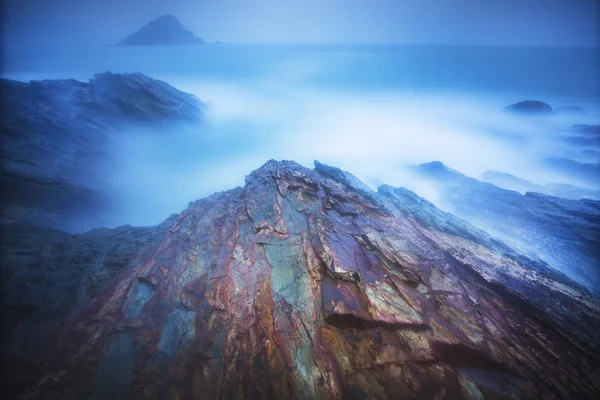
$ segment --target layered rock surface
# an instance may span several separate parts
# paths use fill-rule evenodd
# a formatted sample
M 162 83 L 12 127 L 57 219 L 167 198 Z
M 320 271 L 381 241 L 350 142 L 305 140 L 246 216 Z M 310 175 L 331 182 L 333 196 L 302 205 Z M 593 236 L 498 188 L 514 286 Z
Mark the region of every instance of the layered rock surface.
M 201 199 L 155 228 L 123 228 L 73 236 L 43 231 L 44 247 L 23 252 L 29 237 L 8 232 L 15 240 L 5 251 L 15 272 L 5 284 L 10 287 L 17 279 L 50 283 L 56 278 L 39 265 L 52 265 L 59 270 L 75 263 L 79 271 L 59 279 L 72 279 L 66 290 L 74 300 L 51 315 L 30 302 L 28 314 L 19 316 L 4 344 L 15 351 L 7 393 L 27 399 L 186 398 L 234 398 L 531 399 L 597 398 L 600 394 L 599 303 L 584 288 L 544 265 L 519 254 L 503 244 L 406 190 L 383 186 L 375 193 L 348 173 L 317 163 L 313 171 L 292 162 L 269 162 L 246 178 L 245 186 Z M 55 339 L 28 353 L 12 345 L 34 328 Z M 25 285 L 22 291 L 12 292 L 11 304 L 20 296 L 26 304 L 30 288 Z M 77 262 L 79 253 L 87 262 Z
M 49 227 L 72 231 L 79 231 L 102 225 L 112 206 L 108 193 L 109 182 L 104 174 L 106 166 L 112 164 L 111 145 L 132 130 L 154 132 L 168 126 L 200 123 L 203 118 L 203 103 L 194 96 L 180 91 L 165 83 L 140 74 L 120 74 L 104 73 L 95 75 L 89 82 L 70 80 L 45 80 L 26 83 L 2 79 L 0 83 L 0 114 L 1 154 L 0 184 L 2 188 L 2 219 L 30 222 Z
M 580 200 L 569 200 L 532 192 L 522 194 L 471 178 L 447 167 L 439 161 L 418 166 L 415 170 L 420 176 L 436 183 L 441 190 L 440 203 L 447 210 L 498 237 L 523 252 L 542 259 L 555 268 L 566 273 L 596 293 L 600 293 L 600 201 L 584 199 Z
M 544 161 L 545 166 L 553 170 L 566 176 L 572 177 L 582 183 L 597 189 L 600 188 L 600 163 L 581 163 L 570 159 L 560 158 L 549 158 Z

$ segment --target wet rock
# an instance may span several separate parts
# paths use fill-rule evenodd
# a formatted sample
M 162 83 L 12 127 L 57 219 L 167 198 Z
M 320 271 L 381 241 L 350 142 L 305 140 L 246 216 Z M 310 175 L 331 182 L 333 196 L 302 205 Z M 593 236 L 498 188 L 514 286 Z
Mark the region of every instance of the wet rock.
M 430 163 L 419 166 L 415 170 L 422 178 L 426 178 L 437 185 L 442 192 L 439 203 L 447 210 L 498 237 L 523 252 L 543 260 L 559 271 L 564 272 L 596 293 L 600 293 L 600 268 L 598 264 L 600 257 L 600 238 L 598 234 L 600 227 L 600 201 L 584 199 L 580 200 L 570 200 L 532 192 L 522 194 L 471 178 L 442 165 L 433 170 Z M 547 190 L 556 189 L 552 185 L 548 185 Z
M 587 290 L 542 263 L 528 258 L 462 220 L 440 210 L 408 190 L 384 186 L 375 193 L 336 169 L 318 164 L 314 171 L 292 162 L 269 162 L 248 176 L 245 186 L 191 203 L 186 210 L 155 228 L 124 228 L 79 235 L 51 234 L 52 251 L 42 253 L 65 275 L 72 268 L 56 261 L 71 254 L 65 243 L 78 242 L 88 265 L 72 276 L 76 284 L 103 267 L 109 279 L 100 280 L 100 287 L 56 313 L 51 321 L 62 321 L 48 327 L 32 316 L 28 326 L 51 333 L 56 340 L 40 343 L 40 349 L 14 365 L 11 379 L 2 381 L 9 398 L 48 399 L 115 398 L 414 398 L 593 398 L 599 395 L 599 304 Z M 25 245 L 17 240 L 6 252 L 20 254 Z M 27 280 L 35 280 L 46 268 L 31 269 Z M 340 213 L 335 204 L 346 204 L 357 212 Z M 27 315 L 36 315 L 37 304 L 31 304 Z M 18 271 L 33 260 L 20 260 Z M 10 340 L 21 340 L 20 330 Z
M 165 83 L 140 74 L 113 74 L 108 72 L 96 75 L 87 82 L 72 80 L 45 80 L 26 83 L 0 79 L 0 128 L 2 144 L 1 150 L 0 181 L 3 191 L 1 198 L 2 220 L 32 223 L 50 228 L 79 232 L 110 223 L 109 218 L 114 211 L 114 205 L 109 195 L 111 184 L 106 172 L 114 167 L 114 146 L 131 130 L 142 131 L 148 134 L 161 134 L 160 130 L 176 125 L 180 128 L 203 121 L 204 104 L 194 96 L 180 91 Z

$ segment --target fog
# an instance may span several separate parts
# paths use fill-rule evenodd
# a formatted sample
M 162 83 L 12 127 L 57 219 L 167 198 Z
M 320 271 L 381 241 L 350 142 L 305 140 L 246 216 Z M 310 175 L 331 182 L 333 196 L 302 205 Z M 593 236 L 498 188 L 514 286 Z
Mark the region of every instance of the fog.
M 181 89 L 195 94 L 208 103 L 207 122 L 196 127 L 174 127 L 172 132 L 129 132 L 115 147 L 116 164 L 115 175 L 110 179 L 116 186 L 115 195 L 120 205 L 119 223 L 145 225 L 158 223 L 171 213 L 181 211 L 189 201 L 244 184 L 244 177 L 270 159 L 289 159 L 311 168 L 315 160 L 348 170 L 374 189 L 382 183 L 406 187 L 436 203 L 438 194 L 429 183 L 408 173 L 406 167 L 436 160 L 479 180 L 484 172 L 490 170 L 509 173 L 536 183 L 568 183 L 586 187 L 590 184 L 545 168 L 543 160 L 553 157 L 579 157 L 580 149 L 567 147 L 557 139 L 575 123 L 598 123 L 598 114 L 593 108 L 584 116 L 525 117 L 508 114 L 502 109 L 508 99 L 500 97 L 451 93 L 418 93 L 407 91 L 367 92 L 355 93 L 299 85 L 300 67 L 263 82 L 254 81 L 250 84 L 182 79 L 171 79 L 170 83 Z M 314 73 L 314 66 L 305 69 L 306 74 Z
M 206 120 L 196 126 L 169 125 L 158 128 L 122 127 L 111 148 L 111 164 L 98 172 L 110 186 L 108 191 L 116 209 L 104 225 L 111 227 L 124 224 L 145 225 L 158 224 L 171 214 L 181 212 L 190 201 L 244 184 L 244 177 L 270 159 L 290 159 L 312 169 L 314 159 L 347 170 L 374 189 L 382 183 L 406 187 L 436 203 L 438 194 L 428 183 L 407 173 L 408 166 L 437 160 L 477 180 L 488 170 L 512 174 L 537 184 L 562 183 L 595 188 L 596 184 L 547 167 L 546 158 L 564 158 L 581 162 L 598 162 L 593 153 L 583 153 L 586 147 L 566 144 L 562 137 L 578 135 L 570 131 L 573 124 L 597 124 L 600 119 L 600 60 L 595 49 L 574 48 L 363 45 L 238 45 L 226 44 L 191 47 L 77 47 L 56 49 L 8 51 L 3 76 L 17 80 L 70 78 L 86 81 L 96 73 L 106 71 L 117 73 L 140 72 L 197 96 L 207 104 Z M 586 110 L 585 115 L 517 116 L 504 112 L 504 106 L 523 100 L 542 100 L 554 107 L 579 106 Z

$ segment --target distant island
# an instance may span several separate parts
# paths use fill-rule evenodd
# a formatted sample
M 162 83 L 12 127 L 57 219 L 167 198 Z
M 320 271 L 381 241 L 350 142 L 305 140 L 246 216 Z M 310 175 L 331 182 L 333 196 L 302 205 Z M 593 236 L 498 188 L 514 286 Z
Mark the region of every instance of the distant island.
M 193 32 L 185 29 L 181 23 L 175 16 L 167 14 L 159 17 L 145 25 L 140 29 L 127 37 L 116 45 L 125 46 L 148 46 L 171 45 L 205 44 L 203 40 L 195 36 Z

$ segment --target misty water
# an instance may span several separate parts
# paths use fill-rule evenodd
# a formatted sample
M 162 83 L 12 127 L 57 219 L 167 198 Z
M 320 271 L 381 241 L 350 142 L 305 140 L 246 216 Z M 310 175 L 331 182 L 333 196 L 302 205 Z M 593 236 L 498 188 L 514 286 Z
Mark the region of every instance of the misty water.
M 506 172 L 539 184 L 555 182 L 590 187 L 589 183 L 545 169 L 543 161 L 551 157 L 563 157 L 590 163 L 589 159 L 555 140 L 574 124 L 597 124 L 600 120 L 600 65 L 595 48 L 470 47 L 385 45 L 261 45 L 225 44 L 221 45 L 137 48 L 104 46 L 83 48 L 5 49 L 3 77 L 20 80 L 69 78 L 87 81 L 98 72 L 139 72 L 165 81 L 179 89 L 194 94 L 207 103 L 207 120 L 197 127 L 163 126 L 160 132 L 147 132 L 132 128 L 114 145 L 115 168 L 97 172 L 111 181 L 117 210 L 109 225 L 152 225 L 185 208 L 189 201 L 243 184 L 245 175 L 269 159 L 290 159 L 310 167 L 314 159 L 348 170 L 375 189 L 381 183 L 406 187 L 435 202 L 435 190 L 404 172 L 407 166 L 436 160 L 477 179 L 487 170 Z M 585 115 L 525 119 L 502 111 L 505 106 L 526 99 L 543 101 L 555 107 L 576 105 L 587 110 Z

